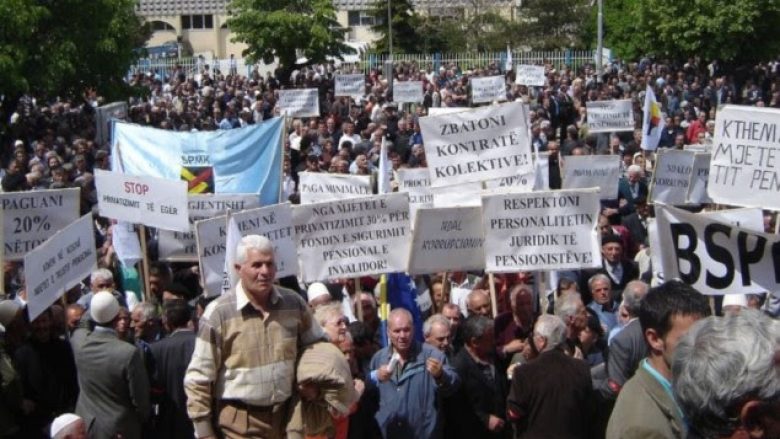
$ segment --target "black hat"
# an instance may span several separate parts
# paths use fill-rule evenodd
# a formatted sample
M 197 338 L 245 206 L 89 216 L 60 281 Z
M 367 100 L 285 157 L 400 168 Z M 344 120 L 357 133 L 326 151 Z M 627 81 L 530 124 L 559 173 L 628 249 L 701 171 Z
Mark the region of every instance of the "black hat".
M 622 248 L 623 243 L 622 239 L 617 235 L 613 233 L 609 233 L 604 235 L 603 234 L 601 244 L 602 246 L 606 245 L 610 243 L 617 243 L 621 245 Z

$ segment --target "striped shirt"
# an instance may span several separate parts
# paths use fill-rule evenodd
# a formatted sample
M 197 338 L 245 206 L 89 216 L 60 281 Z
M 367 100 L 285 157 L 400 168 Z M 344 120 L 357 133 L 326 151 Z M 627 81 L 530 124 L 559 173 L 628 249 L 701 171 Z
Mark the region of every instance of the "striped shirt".
M 226 399 L 237 400 L 249 405 L 268 407 L 285 402 L 292 394 L 292 387 L 295 375 L 295 362 L 300 348 L 324 338 L 323 330 L 313 319 L 309 308 L 300 296 L 293 291 L 279 287 L 274 287 L 265 313 L 252 306 L 240 283 L 235 289 L 220 297 L 209 305 L 200 319 L 199 330 L 192 358 L 186 373 L 184 382 L 189 416 L 194 421 L 196 437 L 210 436 L 214 434 L 211 420 L 214 408 L 212 402 Z

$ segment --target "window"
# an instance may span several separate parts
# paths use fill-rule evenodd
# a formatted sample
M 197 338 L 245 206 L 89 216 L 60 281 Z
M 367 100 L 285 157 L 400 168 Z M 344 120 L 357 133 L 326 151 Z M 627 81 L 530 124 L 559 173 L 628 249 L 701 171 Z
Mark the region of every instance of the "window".
M 369 11 L 348 11 L 348 26 L 372 26 L 378 23 L 374 16 L 370 15 Z
M 182 29 L 213 29 L 213 15 L 209 14 L 195 14 L 193 15 L 181 15 Z

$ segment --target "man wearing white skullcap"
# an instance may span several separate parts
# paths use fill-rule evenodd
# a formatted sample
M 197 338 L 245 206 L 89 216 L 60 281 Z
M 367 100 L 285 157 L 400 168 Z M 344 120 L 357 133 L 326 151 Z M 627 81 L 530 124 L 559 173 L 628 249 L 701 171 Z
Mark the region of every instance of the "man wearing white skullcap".
M 87 426 L 90 438 L 108 439 L 120 435 L 126 439 L 140 438 L 142 434 L 142 424 L 150 415 L 149 382 L 140 351 L 134 345 L 120 341 L 114 328 L 121 307 L 110 291 L 100 291 L 93 295 L 90 304 L 89 313 L 96 326 L 92 332 L 82 328 L 76 330 L 71 337 L 78 374 L 80 391 L 75 413 L 82 417 Z
M 50 427 L 50 437 L 53 439 L 86 439 L 87 435 L 86 426 L 82 418 L 75 414 L 67 413 L 55 418 Z

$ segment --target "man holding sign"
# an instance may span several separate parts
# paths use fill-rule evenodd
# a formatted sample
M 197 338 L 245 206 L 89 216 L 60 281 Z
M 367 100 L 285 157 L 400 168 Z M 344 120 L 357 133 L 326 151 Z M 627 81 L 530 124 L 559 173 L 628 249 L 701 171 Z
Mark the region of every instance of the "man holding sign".
M 235 264 L 240 280 L 232 290 L 221 296 L 207 307 L 202 317 L 193 355 L 184 380 L 188 413 L 194 424 L 197 438 L 216 437 L 218 430 L 224 438 L 252 437 L 271 438 L 281 437 L 295 378 L 295 361 L 301 347 L 323 339 L 323 331 L 314 321 L 308 306 L 297 293 L 274 285 L 276 263 L 273 243 L 267 238 L 257 235 L 247 235 L 240 240 L 236 249 Z M 299 388 L 304 398 L 313 399 L 319 391 L 310 384 L 302 383 Z

